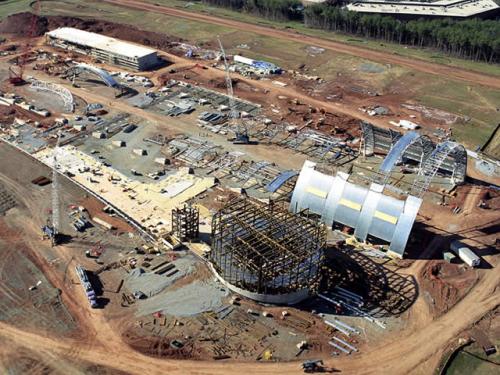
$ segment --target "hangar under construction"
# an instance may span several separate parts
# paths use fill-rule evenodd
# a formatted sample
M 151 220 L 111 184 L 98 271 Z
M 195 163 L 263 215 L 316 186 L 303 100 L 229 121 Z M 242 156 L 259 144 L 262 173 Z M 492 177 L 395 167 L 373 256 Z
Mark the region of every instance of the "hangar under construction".
M 47 43 L 50 45 L 83 54 L 92 56 L 106 63 L 127 68 L 138 71 L 142 71 L 151 69 L 157 66 L 159 62 L 156 50 L 134 44 L 98 34 L 68 27 L 63 27 L 46 33 Z
M 421 198 L 409 194 L 404 201 L 384 194 L 384 185 L 373 183 L 368 188 L 348 182 L 349 174 L 339 171 L 336 176 L 327 175 L 315 170 L 316 162 L 306 161 L 301 171 L 291 199 L 290 210 L 294 212 L 309 211 L 320 216 L 322 221 L 331 228 L 336 223 L 354 228 L 354 235 L 358 240 L 365 241 L 369 235 L 390 243 L 390 252 L 397 257 L 402 258 L 414 222 L 422 202 Z
M 318 222 L 278 207 L 276 203 L 265 204 L 248 198 L 237 198 L 229 203 L 212 218 L 212 250 L 209 256 L 214 272 L 228 288 L 246 297 L 265 303 L 292 304 L 308 297 L 310 292 L 317 288 L 326 240 L 326 227 Z

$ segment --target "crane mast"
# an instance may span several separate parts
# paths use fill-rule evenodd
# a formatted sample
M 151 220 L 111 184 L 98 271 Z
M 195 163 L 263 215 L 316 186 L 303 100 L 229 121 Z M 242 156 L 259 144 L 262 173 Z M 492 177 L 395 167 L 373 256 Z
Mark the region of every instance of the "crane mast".
M 53 232 L 52 241 L 52 245 L 56 245 L 56 239 L 58 235 L 59 231 L 60 224 L 59 219 L 60 219 L 59 206 L 59 184 L 57 168 L 57 155 L 59 150 L 61 135 L 59 131 L 57 135 L 58 136 L 57 140 L 56 145 L 53 152 L 52 169 L 52 188 L 51 192 L 52 214 L 52 226 Z
M 247 132 L 245 128 L 242 129 L 241 122 L 237 120 L 239 116 L 235 108 L 234 92 L 233 89 L 232 82 L 229 71 L 229 67 L 224 49 L 221 41 L 219 37 L 217 39 L 219 44 L 224 65 L 225 69 L 225 78 L 227 89 L 228 96 L 229 100 L 229 125 L 231 129 L 235 132 L 235 137 L 233 143 L 245 144 L 249 144 L 249 138 Z

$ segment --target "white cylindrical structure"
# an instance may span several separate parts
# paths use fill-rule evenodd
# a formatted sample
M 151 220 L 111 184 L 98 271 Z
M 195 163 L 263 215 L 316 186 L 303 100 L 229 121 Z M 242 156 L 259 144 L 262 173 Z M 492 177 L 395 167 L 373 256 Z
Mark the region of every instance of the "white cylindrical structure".
M 326 324 L 337 330 L 347 336 L 350 336 L 350 332 L 340 327 L 334 323 L 327 320 L 324 320 L 325 324 Z
M 471 249 L 467 247 L 459 241 L 453 241 L 450 245 L 450 249 L 462 259 L 462 261 L 471 267 L 475 267 L 480 266 L 481 260 Z
M 358 349 L 341 339 L 336 337 L 333 337 L 333 339 L 339 342 L 351 350 L 355 352 L 358 352 Z
M 350 351 L 349 350 L 342 347 L 332 341 L 327 342 L 332 346 L 339 350 L 340 350 L 346 354 L 350 355 Z

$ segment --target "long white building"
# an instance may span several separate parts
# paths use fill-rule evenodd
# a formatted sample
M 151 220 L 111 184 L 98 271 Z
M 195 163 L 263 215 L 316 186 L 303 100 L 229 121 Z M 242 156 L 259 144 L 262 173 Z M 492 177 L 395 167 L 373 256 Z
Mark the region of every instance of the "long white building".
M 148 70 L 157 66 L 159 61 L 156 50 L 134 44 L 99 34 L 68 27 L 62 27 L 46 33 L 47 43 L 50 45 L 83 54 L 92 56 L 106 63 L 127 68 L 138 71 Z
M 408 17 L 450 17 L 463 19 L 473 17 L 480 17 L 498 13 L 500 7 L 492 0 L 441 0 L 435 1 L 413 0 L 405 0 L 401 1 L 395 0 L 355 0 L 345 6 L 348 10 L 362 13 L 379 14 Z

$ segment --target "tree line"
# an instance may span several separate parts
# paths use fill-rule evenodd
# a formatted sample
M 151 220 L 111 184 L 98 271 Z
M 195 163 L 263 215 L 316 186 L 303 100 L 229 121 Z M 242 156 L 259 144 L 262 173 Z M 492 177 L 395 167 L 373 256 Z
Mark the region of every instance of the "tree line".
M 203 0 L 203 2 L 213 5 L 229 8 L 238 11 L 242 11 L 259 16 L 273 20 L 281 21 L 296 20 L 302 20 L 303 16 L 303 7 L 300 0 Z
M 202 0 L 206 3 L 239 11 L 243 11 L 270 19 L 280 21 L 293 20 L 302 22 L 308 27 L 338 32 L 413 46 L 434 48 L 452 56 L 491 63 L 500 63 L 500 22 L 496 20 L 485 20 L 476 18 L 460 21 L 448 18 L 430 19 L 423 18 L 415 20 L 404 21 L 392 17 L 375 14 L 365 14 L 349 11 L 337 5 L 336 0 L 331 0 L 327 3 L 315 4 L 303 8 L 299 0 Z

